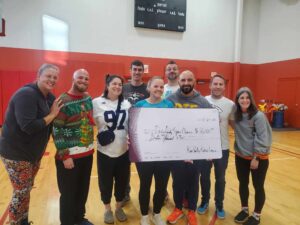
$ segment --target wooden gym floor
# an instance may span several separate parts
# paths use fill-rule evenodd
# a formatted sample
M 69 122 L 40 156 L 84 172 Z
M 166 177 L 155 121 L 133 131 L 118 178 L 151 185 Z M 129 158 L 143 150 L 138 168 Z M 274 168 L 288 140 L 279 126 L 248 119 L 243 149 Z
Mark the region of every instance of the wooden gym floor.
M 269 168 L 265 185 L 266 193 L 266 201 L 261 220 L 261 225 L 281 225 L 285 224 L 292 225 L 300 224 L 300 131 L 273 131 L 273 142 Z M 54 160 L 55 149 L 52 139 L 42 160 L 41 168 L 36 178 L 35 186 L 31 193 L 31 197 L 29 218 L 33 221 L 35 225 L 59 225 L 59 194 L 56 181 L 56 172 Z M 227 217 L 223 220 L 217 220 L 214 216 L 214 187 L 211 191 L 211 199 L 208 213 L 204 215 L 198 215 L 198 223 L 202 225 L 228 225 L 235 224 L 233 219 L 240 209 L 240 204 L 238 192 L 238 183 L 235 170 L 234 161 L 234 153 L 231 151 L 226 177 L 227 182 L 224 205 Z M 96 160 L 94 160 L 88 201 L 86 205 L 87 212 L 86 217 L 96 225 L 100 225 L 104 224 L 103 219 L 104 208 L 100 198 L 97 179 Z M 131 185 L 132 189 L 131 194 L 131 201 L 123 208 L 128 216 L 128 221 L 121 223 L 116 220 L 115 224 L 132 225 L 139 225 L 140 215 L 138 199 L 139 181 L 135 166 L 132 163 Z M 1 161 L 0 166 L 0 225 L 7 224 L 7 208 L 11 195 L 12 189 L 6 172 Z M 166 218 L 169 213 L 173 210 L 174 204 L 171 199 L 162 210 L 162 217 Z M 253 189 L 251 184 L 250 193 L 250 210 L 253 210 Z M 177 222 L 178 225 L 182 225 L 186 224 L 185 217 Z M 168 191 L 172 197 L 171 180 L 168 186 Z M 231 146 L 233 142 L 234 135 L 232 131 L 230 132 Z M 212 176 L 212 188 L 215 180 Z

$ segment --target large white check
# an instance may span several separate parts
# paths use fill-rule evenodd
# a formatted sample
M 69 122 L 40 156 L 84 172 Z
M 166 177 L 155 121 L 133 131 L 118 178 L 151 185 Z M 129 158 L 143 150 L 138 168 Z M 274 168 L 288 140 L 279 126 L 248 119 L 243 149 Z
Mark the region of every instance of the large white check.
M 151 161 L 185 160 L 206 159 L 212 159 L 221 158 L 222 154 L 218 111 L 215 109 L 190 109 L 168 108 L 131 108 L 129 114 L 129 131 L 130 149 L 129 147 L 130 159 L 132 162 Z

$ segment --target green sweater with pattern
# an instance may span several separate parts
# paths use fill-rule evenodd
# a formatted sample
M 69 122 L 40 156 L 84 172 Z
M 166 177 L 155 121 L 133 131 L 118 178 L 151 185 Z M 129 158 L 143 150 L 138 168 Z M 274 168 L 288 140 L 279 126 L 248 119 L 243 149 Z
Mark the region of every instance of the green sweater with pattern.
M 94 150 L 93 140 L 94 136 L 93 131 L 93 127 L 94 123 L 92 114 L 93 110 L 92 101 L 91 97 L 87 93 L 82 96 L 75 96 L 68 93 L 63 93 L 60 97 L 64 105 L 56 118 L 53 123 L 53 137 L 55 145 L 57 149 L 56 158 L 60 160 L 64 160 L 68 158 L 81 158 L 93 154 Z

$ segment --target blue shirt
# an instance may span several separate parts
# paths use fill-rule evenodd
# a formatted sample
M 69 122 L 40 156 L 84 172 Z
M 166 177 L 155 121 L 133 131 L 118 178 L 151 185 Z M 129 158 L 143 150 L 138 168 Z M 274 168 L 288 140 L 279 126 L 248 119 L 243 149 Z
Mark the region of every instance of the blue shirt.
M 142 100 L 137 102 L 135 105 L 135 107 L 142 108 L 142 107 L 149 108 L 174 108 L 174 104 L 170 101 L 166 99 L 164 99 L 158 103 L 153 103 L 155 104 L 150 103 L 146 100 Z

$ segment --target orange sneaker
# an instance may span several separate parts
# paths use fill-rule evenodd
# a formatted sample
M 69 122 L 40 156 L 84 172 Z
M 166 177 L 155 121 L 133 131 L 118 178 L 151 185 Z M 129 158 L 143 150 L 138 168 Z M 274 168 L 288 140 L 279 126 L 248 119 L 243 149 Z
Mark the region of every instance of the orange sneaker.
M 188 213 L 187 217 L 188 223 L 188 225 L 197 225 L 197 221 L 196 214 L 194 211 L 190 210 Z
M 178 220 L 184 216 L 183 211 L 177 208 L 175 208 L 171 214 L 167 217 L 167 221 L 171 224 L 175 224 Z

